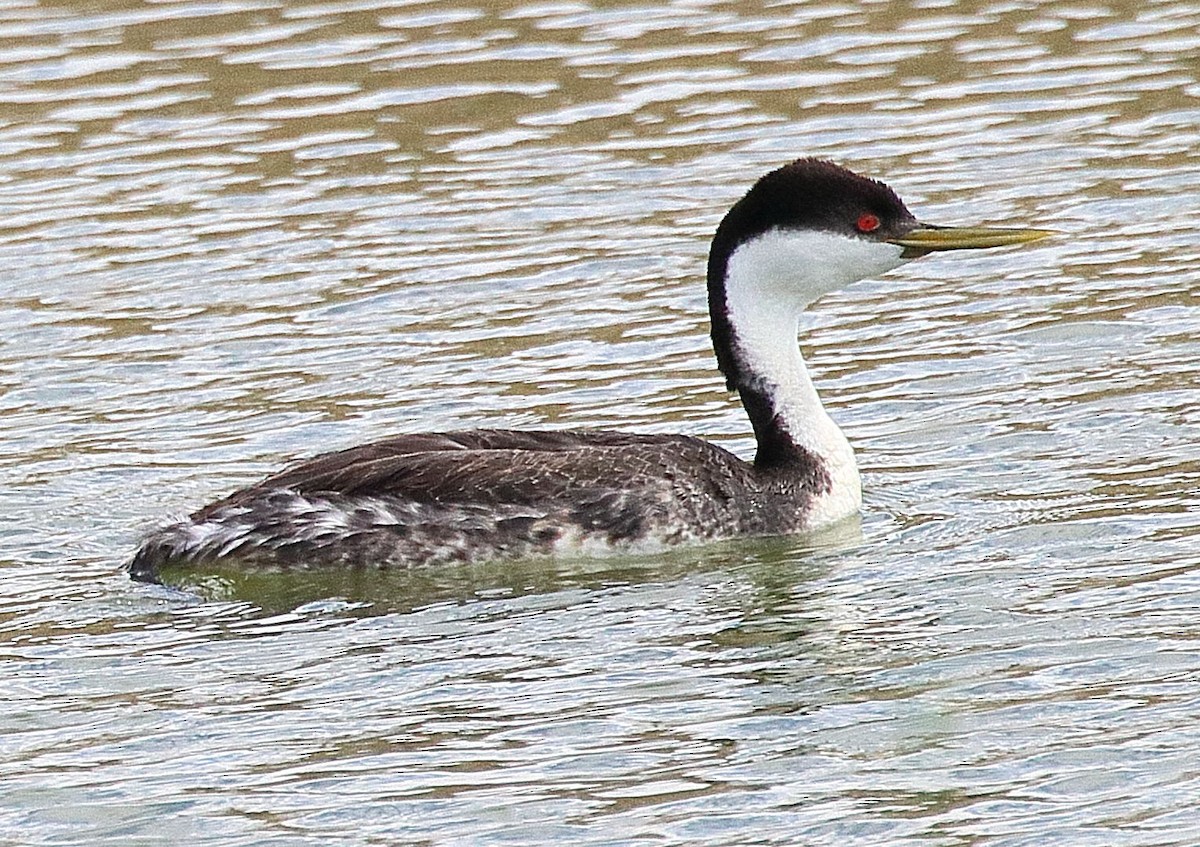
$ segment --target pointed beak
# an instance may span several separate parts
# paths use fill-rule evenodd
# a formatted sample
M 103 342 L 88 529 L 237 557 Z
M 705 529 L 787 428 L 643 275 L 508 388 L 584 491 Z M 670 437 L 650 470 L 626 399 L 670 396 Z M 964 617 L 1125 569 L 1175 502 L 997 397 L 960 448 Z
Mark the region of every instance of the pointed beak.
M 947 227 L 919 223 L 915 228 L 897 238 L 889 239 L 889 243 L 905 247 L 916 255 L 922 255 L 929 252 L 962 249 L 975 249 L 999 247 L 1026 243 L 1043 239 L 1058 233 L 1050 230 L 982 227 Z

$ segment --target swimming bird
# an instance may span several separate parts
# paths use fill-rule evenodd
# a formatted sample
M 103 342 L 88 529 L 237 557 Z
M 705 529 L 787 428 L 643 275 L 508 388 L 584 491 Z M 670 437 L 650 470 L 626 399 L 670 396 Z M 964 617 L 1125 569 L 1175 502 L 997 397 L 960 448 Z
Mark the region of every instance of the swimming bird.
M 723 218 L 710 245 L 707 278 L 712 344 L 728 388 L 740 396 L 758 444 L 752 462 L 688 434 L 640 434 L 612 431 L 516 431 L 493 429 L 402 435 L 308 459 L 203 507 L 188 518 L 150 532 L 128 567 L 133 578 L 154 582 L 165 565 L 219 561 L 299 567 L 397 567 L 551 554 L 646 550 L 746 536 L 788 535 L 817 529 L 856 514 L 862 504 L 860 479 L 851 445 L 823 407 L 797 345 L 800 312 L 823 294 L 932 252 L 1019 244 L 1047 237 L 1046 230 L 937 226 L 920 223 L 890 187 L 826 161 L 805 157 L 763 175 Z

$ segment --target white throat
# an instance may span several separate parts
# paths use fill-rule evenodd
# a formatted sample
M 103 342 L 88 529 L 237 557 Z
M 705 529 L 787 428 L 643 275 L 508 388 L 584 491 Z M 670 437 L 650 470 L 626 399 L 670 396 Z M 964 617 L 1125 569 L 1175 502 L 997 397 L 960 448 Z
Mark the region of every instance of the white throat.
M 806 367 L 797 342 L 798 322 L 802 310 L 824 293 L 902 265 L 900 246 L 816 231 L 772 230 L 738 246 L 728 258 L 725 279 L 726 301 L 742 373 L 753 386 L 771 399 L 776 416 L 795 444 L 824 460 L 832 481 L 832 492 L 815 505 L 813 524 L 828 523 L 856 512 L 861 504 L 861 486 L 852 448 L 843 434 L 824 409 Z

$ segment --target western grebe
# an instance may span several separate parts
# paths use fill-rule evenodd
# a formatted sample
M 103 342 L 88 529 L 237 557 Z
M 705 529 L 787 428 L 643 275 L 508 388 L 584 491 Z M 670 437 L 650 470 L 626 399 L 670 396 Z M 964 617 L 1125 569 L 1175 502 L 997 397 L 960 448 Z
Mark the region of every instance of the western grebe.
M 399 436 L 306 460 L 202 508 L 189 518 L 149 533 L 128 568 L 134 578 L 153 582 L 164 564 L 222 560 L 297 566 L 400 566 L 571 552 L 631 551 L 744 536 L 786 535 L 815 529 L 854 515 L 861 506 L 860 480 L 850 444 L 823 408 L 796 343 L 800 312 L 823 293 L 889 270 L 928 252 L 1020 244 L 1051 235 L 1045 230 L 945 227 L 920 224 L 890 187 L 828 162 L 805 158 L 766 174 L 727 212 L 711 243 L 707 273 L 712 342 L 729 389 L 739 393 L 758 443 L 752 462 L 695 437 L 599 431 L 528 431 L 484 430 Z

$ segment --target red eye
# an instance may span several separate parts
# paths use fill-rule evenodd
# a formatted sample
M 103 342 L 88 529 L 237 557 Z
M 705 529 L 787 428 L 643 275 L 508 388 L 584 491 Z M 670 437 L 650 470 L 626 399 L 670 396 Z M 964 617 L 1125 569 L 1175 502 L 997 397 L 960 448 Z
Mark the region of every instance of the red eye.
M 856 226 L 859 232 L 866 233 L 872 232 L 878 229 L 881 224 L 880 220 L 876 215 L 868 213 L 864 213 L 857 219 Z

